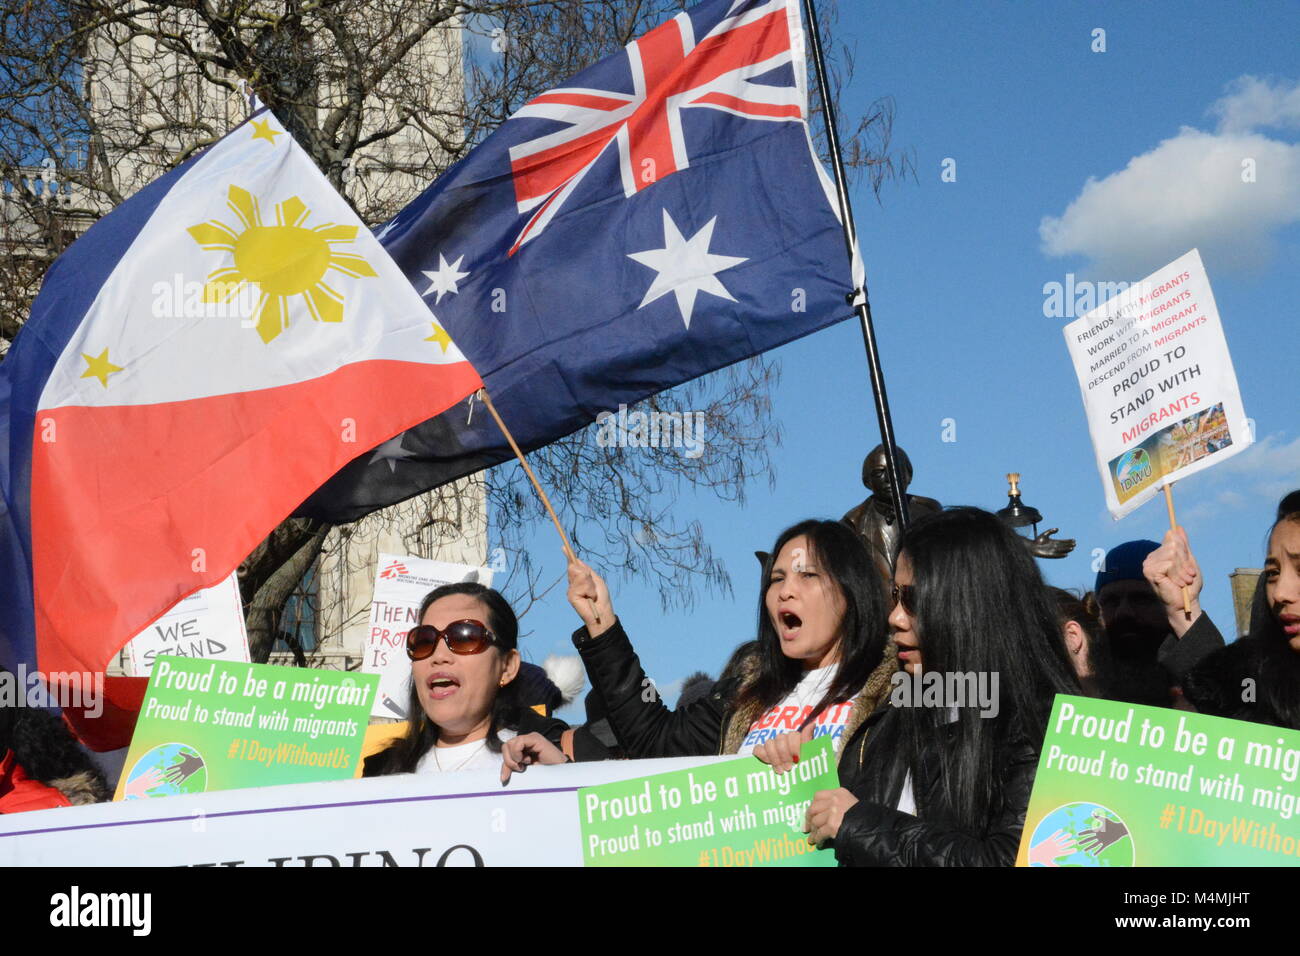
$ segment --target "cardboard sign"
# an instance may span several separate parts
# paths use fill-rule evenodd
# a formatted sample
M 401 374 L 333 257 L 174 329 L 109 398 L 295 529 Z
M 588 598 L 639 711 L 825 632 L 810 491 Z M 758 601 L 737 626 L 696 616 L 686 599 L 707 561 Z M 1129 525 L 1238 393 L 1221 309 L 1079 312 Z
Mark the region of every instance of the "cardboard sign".
M 442 585 L 455 582 L 472 581 L 491 587 L 494 570 L 413 557 L 380 553 L 370 614 L 370 624 L 362 669 L 363 673 L 380 675 L 378 692 L 372 706 L 372 716 L 406 719 L 411 663 L 404 650 L 407 633 L 418 624 L 417 616 L 420 605 L 429 592 Z
M 584 863 L 588 866 L 835 866 L 834 851 L 812 847 L 801 832 L 806 812 L 816 791 L 840 787 L 832 741 L 824 736 L 803 745 L 800 762 L 783 775 L 752 757 L 736 758 L 690 770 L 670 772 L 579 790 L 578 801 Z
M 229 578 L 210 588 L 202 589 L 186 597 L 128 643 L 126 650 L 131 676 L 151 676 L 156 656 L 164 654 L 199 659 L 249 662 L 250 658 L 244 614 L 236 575 L 232 573 Z
M 1108 509 L 1116 520 L 1146 502 L 1166 485 L 1240 453 L 1253 442 L 1212 291 L 1198 252 L 1193 250 L 1065 327 L 1064 334 L 1078 377 Z
M 278 784 L 352 778 L 361 751 L 377 677 L 347 672 L 158 656 L 118 786 L 117 798 L 126 800 Z
M 1056 698 L 1026 817 L 1017 863 L 1022 866 L 1300 866 L 1300 731 L 1168 709 L 1062 695 Z

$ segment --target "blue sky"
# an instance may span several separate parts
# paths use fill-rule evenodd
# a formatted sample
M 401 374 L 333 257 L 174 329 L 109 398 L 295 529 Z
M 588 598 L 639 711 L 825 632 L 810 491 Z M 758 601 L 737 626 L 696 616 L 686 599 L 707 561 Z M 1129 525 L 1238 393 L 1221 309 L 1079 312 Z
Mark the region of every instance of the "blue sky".
M 1271 514 L 1281 493 L 1300 484 L 1300 406 L 1294 350 L 1300 257 L 1300 6 L 1204 3 L 885 3 L 843 2 L 838 39 L 856 46 L 857 73 L 842 102 L 846 113 L 859 112 L 881 94 L 896 99 L 895 145 L 915 150 L 918 181 L 887 184 L 880 204 L 861 187 L 853 199 L 896 431 L 917 472 L 911 491 L 952 504 L 1005 505 L 1007 471 L 1021 471 L 1025 499 L 1079 546 L 1066 560 L 1039 562 L 1050 584 L 1074 588 L 1092 586 L 1097 552 L 1134 537 L 1160 538 L 1168 523 L 1159 499 L 1117 523 L 1107 514 L 1077 385 L 1060 329 L 1072 319 L 1044 316 L 1044 284 L 1075 279 L 1137 280 L 1196 246 L 1205 261 L 1257 444 L 1246 452 L 1175 487 L 1175 500 L 1207 581 L 1202 602 L 1227 635 L 1233 633 L 1228 574 L 1236 567 L 1259 567 Z M 783 527 L 811 515 L 837 518 L 866 495 L 858 475 L 863 455 L 879 440 L 859 328 L 845 323 L 780 349 L 783 379 L 774 397 L 774 415 L 785 431 L 773 488 L 756 481 L 744 507 L 685 493 L 677 504 L 680 523 L 697 519 L 733 575 L 733 597 L 699 591 L 692 611 L 663 613 L 658 592 L 634 582 L 614 584 L 614 602 L 648 671 L 672 700 L 680 678 L 699 668 L 716 675 L 735 645 L 754 636 L 758 589 L 755 548 L 768 548 Z M 560 587 L 525 617 L 523 649 L 531 660 L 573 651 L 568 637 L 577 623 Z M 532 546 L 548 582 L 565 571 L 552 527 L 538 525 Z M 1257 180 L 1247 188 L 1219 173 L 1248 156 L 1257 160 Z M 956 182 L 941 181 L 944 159 L 956 160 Z M 1092 52 L 1097 28 L 1105 30 L 1105 52 Z M 952 419 L 956 441 L 943 441 L 946 419 Z

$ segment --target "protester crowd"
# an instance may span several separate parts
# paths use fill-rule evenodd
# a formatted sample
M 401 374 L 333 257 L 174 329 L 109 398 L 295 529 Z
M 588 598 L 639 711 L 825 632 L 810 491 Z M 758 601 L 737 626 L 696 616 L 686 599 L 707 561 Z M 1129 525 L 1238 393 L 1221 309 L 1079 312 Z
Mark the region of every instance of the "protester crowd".
M 803 742 L 829 735 L 837 756 L 840 788 L 817 793 L 804 819 L 809 842 L 831 846 L 842 865 L 1009 865 L 1014 863 L 1053 699 L 1060 692 L 1188 710 L 1300 730 L 1300 490 L 1283 498 L 1270 529 L 1248 635 L 1228 645 L 1198 600 L 1204 583 L 1187 535 L 1176 527 L 1161 542 L 1129 541 L 1110 550 L 1090 592 L 1078 594 L 1047 586 L 1023 541 L 995 515 L 974 508 L 954 507 L 921 517 L 904 530 L 891 580 L 884 580 L 858 534 L 845 522 L 807 520 L 782 531 L 770 552 L 759 552 L 763 581 L 755 638 L 738 647 L 718 681 L 697 681 L 672 710 L 653 692 L 628 635 L 644 629 L 619 617 L 606 583 L 587 564 L 570 562 L 568 599 L 581 622 L 573 638 L 591 682 L 587 724 L 572 728 L 551 716 L 560 694 L 538 669 L 520 661 L 516 614 L 501 593 L 474 582 L 441 586 L 426 597 L 406 642 L 412 676 L 407 732 L 365 761 L 364 775 L 499 769 L 503 781 L 531 765 L 627 758 L 749 753 L 783 773 L 797 763 Z M 107 800 L 108 788 L 60 722 L 39 710 L 0 708 L 0 813 Z M 995 701 L 949 700 L 941 706 L 900 706 L 890 695 L 901 673 L 913 678 L 924 672 L 997 675 Z

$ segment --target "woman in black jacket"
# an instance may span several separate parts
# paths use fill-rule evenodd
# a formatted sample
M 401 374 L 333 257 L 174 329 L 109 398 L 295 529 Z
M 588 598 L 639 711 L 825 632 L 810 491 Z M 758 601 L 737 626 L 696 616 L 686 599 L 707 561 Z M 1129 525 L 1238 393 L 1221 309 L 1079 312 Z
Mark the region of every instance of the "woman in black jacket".
M 1269 535 L 1265 566 L 1256 595 L 1250 635 L 1227 645 L 1204 659 L 1184 680 L 1184 693 L 1199 712 L 1300 730 L 1300 510 L 1285 510 L 1299 504 L 1295 493 L 1285 499 Z
M 880 580 L 860 539 L 840 522 L 809 520 L 785 530 L 765 559 L 756 641 L 706 697 L 670 712 L 653 689 L 611 604 L 606 584 L 581 561 L 569 565 L 569 600 L 586 625 L 573 635 L 595 691 L 600 692 L 617 740 L 632 758 L 751 753 L 777 766 L 793 758 L 776 740 L 786 731 L 831 736 L 840 759 L 841 780 L 853 777 L 864 749 L 863 723 L 888 693 L 895 662 L 887 646 L 886 611 Z
M 944 687 L 984 688 L 992 694 L 932 697 L 899 694 L 874 718 L 862 770 L 850 789 L 819 792 L 807 814 L 808 831 L 815 843 L 832 837 L 838 861 L 848 865 L 969 866 L 1014 864 L 1047 721 L 1056 693 L 1080 693 L 1061 643 L 1055 607 L 1035 564 L 1014 533 L 992 514 L 973 508 L 954 508 L 919 520 L 904 533 L 895 573 L 894 606 L 889 619 L 900 662 L 915 685 L 924 673 L 944 680 Z M 969 678 L 961 686 L 947 678 L 959 673 Z

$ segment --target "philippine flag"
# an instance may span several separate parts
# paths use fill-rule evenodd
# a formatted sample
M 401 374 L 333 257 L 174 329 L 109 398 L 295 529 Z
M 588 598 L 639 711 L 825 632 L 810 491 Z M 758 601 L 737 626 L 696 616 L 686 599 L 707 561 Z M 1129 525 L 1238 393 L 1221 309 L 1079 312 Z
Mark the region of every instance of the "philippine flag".
M 222 580 L 299 503 L 355 456 L 460 401 L 483 384 L 394 262 L 273 115 L 263 109 L 200 155 L 162 177 L 103 218 L 50 267 L 31 316 L 0 367 L 0 467 L 4 510 L 0 523 L 0 664 L 37 663 L 42 672 L 101 671 L 125 642 L 184 596 Z

